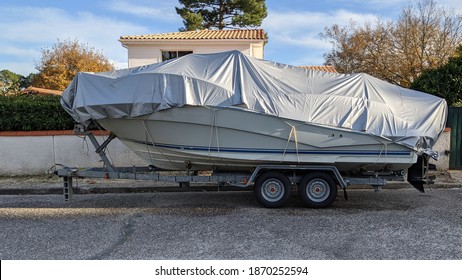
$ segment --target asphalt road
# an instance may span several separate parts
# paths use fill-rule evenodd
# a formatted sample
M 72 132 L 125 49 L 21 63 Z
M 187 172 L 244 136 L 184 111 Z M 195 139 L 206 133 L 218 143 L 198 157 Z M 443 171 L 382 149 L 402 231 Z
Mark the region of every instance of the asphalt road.
M 350 190 L 348 202 L 342 196 L 342 191 L 329 209 L 305 209 L 295 194 L 288 207 L 280 209 L 266 209 L 259 206 L 250 191 L 157 192 L 143 193 L 75 195 L 72 201 L 66 203 L 61 195 L 0 195 L 0 259 L 240 259 L 462 259 L 462 188 L 428 190 L 424 195 L 412 189 L 387 189 L 377 193 L 370 190 Z

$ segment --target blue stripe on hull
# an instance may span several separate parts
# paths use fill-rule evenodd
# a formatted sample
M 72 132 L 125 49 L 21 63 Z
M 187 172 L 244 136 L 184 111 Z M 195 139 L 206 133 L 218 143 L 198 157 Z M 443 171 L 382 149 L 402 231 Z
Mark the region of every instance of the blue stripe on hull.
M 279 154 L 300 154 L 323 155 L 339 155 L 362 156 L 366 155 L 377 156 L 408 156 L 412 153 L 409 151 L 392 151 L 370 150 L 362 150 L 364 151 L 357 150 L 353 151 L 337 150 L 304 150 L 286 149 L 288 150 L 280 149 L 269 149 L 247 148 L 212 147 L 200 146 L 192 146 L 165 144 L 154 144 L 147 142 L 139 141 L 128 139 L 123 139 L 125 140 L 145 145 L 154 146 L 161 148 L 181 150 L 196 151 L 217 152 L 236 153 L 240 153 Z

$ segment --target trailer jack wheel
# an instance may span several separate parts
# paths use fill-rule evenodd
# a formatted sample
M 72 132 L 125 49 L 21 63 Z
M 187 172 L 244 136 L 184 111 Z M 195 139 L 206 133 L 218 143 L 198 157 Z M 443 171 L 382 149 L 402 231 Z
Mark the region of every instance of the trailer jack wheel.
M 325 173 L 320 172 L 316 172 L 305 175 L 300 182 L 298 190 L 299 196 L 304 203 L 309 207 L 316 208 L 323 208 L 328 206 L 333 203 L 336 197 L 337 193 L 337 186 L 334 179 L 329 175 Z
M 277 208 L 282 207 L 286 205 L 291 195 L 291 184 L 289 179 L 283 174 L 279 172 L 271 171 L 261 175 L 256 181 L 254 187 L 254 194 L 258 202 L 263 206 L 269 208 Z

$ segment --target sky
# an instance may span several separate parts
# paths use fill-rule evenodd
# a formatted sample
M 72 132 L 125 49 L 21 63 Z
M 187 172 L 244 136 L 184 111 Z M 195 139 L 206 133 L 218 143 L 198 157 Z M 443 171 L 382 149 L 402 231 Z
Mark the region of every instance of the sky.
M 37 72 L 35 67 L 40 59 L 42 49 L 50 49 L 58 41 L 77 39 L 81 43 L 86 44 L 105 55 L 119 69 L 127 67 L 127 51 L 118 41 L 121 35 L 136 35 L 158 33 L 175 32 L 183 26 L 181 17 L 176 14 L 175 6 L 180 6 L 177 0 L 20 0 L 0 0 L 0 70 L 6 69 L 24 75 Z M 404 6 L 408 6 L 410 0 L 266 0 L 268 15 L 264 20 L 261 27 L 268 33 L 269 41 L 265 48 L 265 55 L 264 59 L 292 65 L 323 65 L 324 61 L 323 55 L 331 50 L 331 44 L 320 37 L 326 26 L 337 24 L 344 27 L 352 20 L 360 24 L 368 22 L 373 24 L 378 18 L 382 20 L 395 20 Z M 462 15 L 462 0 L 438 0 L 437 4 Z

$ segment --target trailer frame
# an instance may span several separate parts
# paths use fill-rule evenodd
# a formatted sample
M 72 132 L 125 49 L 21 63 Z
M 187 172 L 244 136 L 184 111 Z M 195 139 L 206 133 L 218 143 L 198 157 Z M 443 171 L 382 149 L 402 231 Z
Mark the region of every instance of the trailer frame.
M 378 173 L 371 174 L 367 176 L 355 177 L 344 176 L 335 166 L 323 165 L 301 165 L 267 164 L 259 165 L 248 172 L 237 172 L 215 171 L 210 175 L 200 175 L 188 169 L 185 174 L 166 175 L 152 166 L 142 167 L 133 166 L 131 167 L 115 167 L 107 157 L 105 152 L 107 145 L 117 136 L 112 133 L 109 136 L 101 145 L 91 131 L 87 131 L 82 125 L 77 125 L 73 132 L 77 135 L 82 135 L 89 138 L 104 164 L 104 167 L 94 167 L 82 168 L 62 166 L 62 168 L 55 170 L 55 174 L 63 178 L 63 192 L 65 201 L 71 201 L 73 194 L 73 178 L 93 178 L 116 179 L 147 180 L 155 182 L 173 182 L 178 183 L 180 187 L 189 186 L 190 183 L 215 183 L 219 185 L 228 185 L 246 188 L 255 184 L 260 175 L 270 172 L 281 172 L 286 174 L 292 186 L 296 185 L 301 181 L 303 176 L 310 172 L 320 172 L 328 174 L 335 180 L 336 184 L 344 190 L 344 195 L 347 200 L 346 188 L 350 185 L 355 184 L 367 184 L 378 188 L 387 185 L 387 176 L 382 176 Z M 398 178 L 398 180 L 404 180 L 404 175 Z

